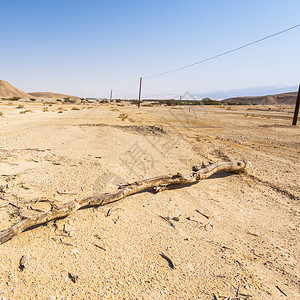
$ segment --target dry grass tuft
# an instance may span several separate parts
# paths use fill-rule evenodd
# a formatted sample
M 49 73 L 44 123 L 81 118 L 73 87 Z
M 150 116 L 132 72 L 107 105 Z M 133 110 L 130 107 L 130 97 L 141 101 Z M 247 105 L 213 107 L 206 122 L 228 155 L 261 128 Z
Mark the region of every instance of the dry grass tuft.
M 125 121 L 128 117 L 128 115 L 124 113 L 122 113 L 119 115 L 119 119 L 120 117 L 122 121 Z

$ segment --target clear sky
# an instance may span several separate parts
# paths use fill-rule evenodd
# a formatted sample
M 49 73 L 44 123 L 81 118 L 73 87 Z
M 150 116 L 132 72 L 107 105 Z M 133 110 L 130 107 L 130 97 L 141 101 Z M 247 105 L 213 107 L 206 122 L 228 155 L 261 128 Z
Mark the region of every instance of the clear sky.
M 0 26 L 1 30 L 0 61 L 0 78 L 27 92 L 40 91 L 48 91 L 66 93 L 83 97 L 108 97 L 112 88 L 115 97 L 127 97 L 138 96 L 138 82 L 124 89 L 141 76 L 149 76 L 198 61 L 242 45 L 300 23 L 300 0 L 294 0 L 158 0 L 144 1 L 128 0 L 124 1 L 78 0 L 0 0 Z M 157 95 L 182 94 L 187 91 L 191 93 L 203 93 L 214 91 L 272 86 L 296 86 L 300 80 L 300 26 L 298 28 L 244 49 L 202 64 L 181 71 L 150 79 L 145 79 L 143 86 L 143 97 L 151 97 Z

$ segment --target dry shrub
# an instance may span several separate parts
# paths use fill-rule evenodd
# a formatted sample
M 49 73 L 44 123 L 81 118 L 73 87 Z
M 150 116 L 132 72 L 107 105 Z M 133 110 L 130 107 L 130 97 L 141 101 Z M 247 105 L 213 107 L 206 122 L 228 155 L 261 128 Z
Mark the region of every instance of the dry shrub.
M 124 113 L 122 113 L 119 115 L 119 119 L 120 117 L 122 121 L 125 121 L 128 117 L 128 115 Z
M 25 111 L 20 111 L 20 114 L 24 114 L 28 112 L 34 113 L 33 112 L 32 110 L 23 110 Z

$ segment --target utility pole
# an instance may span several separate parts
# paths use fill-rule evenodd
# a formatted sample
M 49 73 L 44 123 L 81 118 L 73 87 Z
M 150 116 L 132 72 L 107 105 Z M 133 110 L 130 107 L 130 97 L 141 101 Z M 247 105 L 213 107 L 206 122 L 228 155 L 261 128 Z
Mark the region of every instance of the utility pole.
M 298 94 L 295 107 L 294 116 L 292 125 L 296 125 L 297 123 L 298 116 L 300 103 L 300 83 L 299 85 Z
M 141 97 L 142 83 L 142 77 L 140 77 L 139 93 L 138 106 L 139 109 L 140 107 L 141 101 Z
M 109 104 L 111 104 L 113 91 L 111 90 L 110 96 L 110 100 Z

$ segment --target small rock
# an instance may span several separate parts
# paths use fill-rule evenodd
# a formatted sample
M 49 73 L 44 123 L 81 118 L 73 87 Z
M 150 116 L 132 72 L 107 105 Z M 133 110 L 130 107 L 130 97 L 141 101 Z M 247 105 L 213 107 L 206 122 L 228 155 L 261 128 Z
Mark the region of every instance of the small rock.
M 77 279 L 78 281 L 78 276 L 72 273 L 68 272 L 68 276 L 74 284 L 75 282 L 76 284 Z
M 71 230 L 70 231 L 70 226 L 68 224 L 64 224 L 63 227 L 63 232 L 68 234 Z
M 78 248 L 77 250 L 76 248 L 72 250 L 72 252 L 74 255 L 79 254 Z
M 26 254 L 22 256 L 19 263 L 19 267 L 22 272 L 24 268 L 27 268 L 29 262 L 30 256 L 29 254 Z

